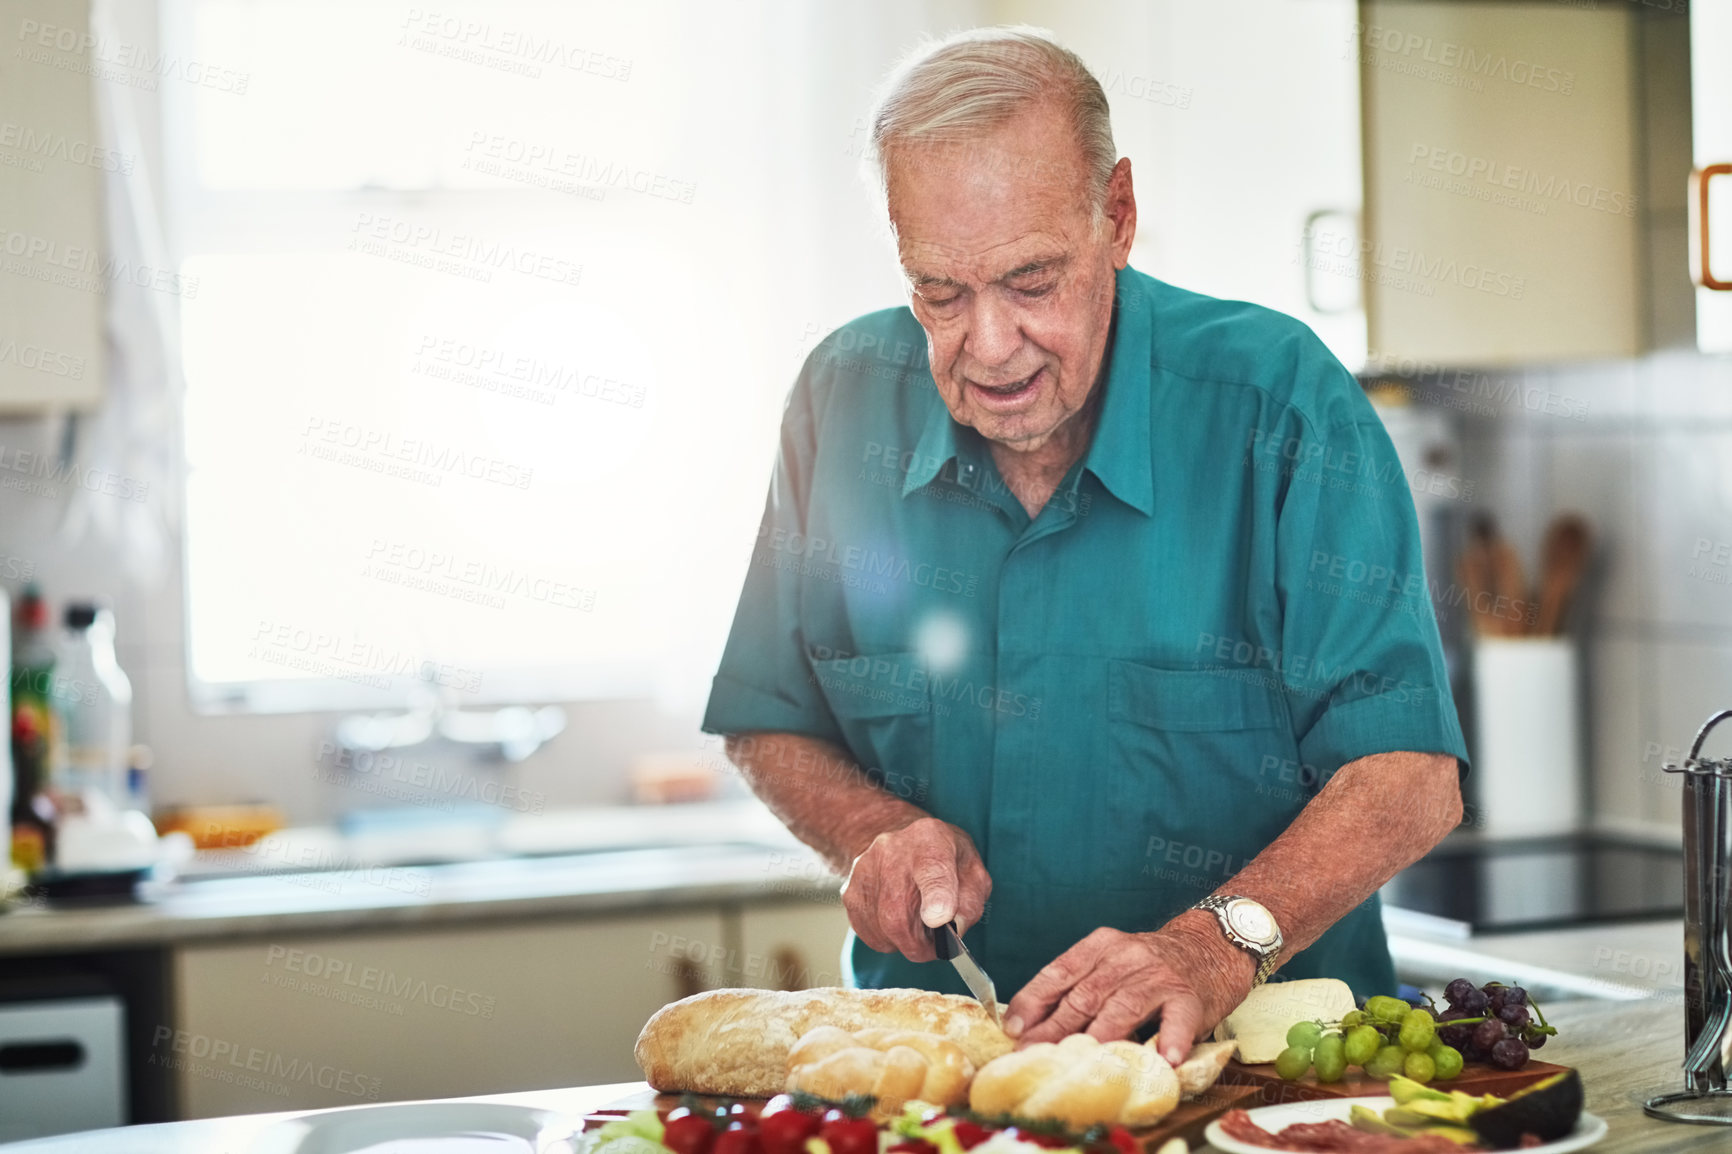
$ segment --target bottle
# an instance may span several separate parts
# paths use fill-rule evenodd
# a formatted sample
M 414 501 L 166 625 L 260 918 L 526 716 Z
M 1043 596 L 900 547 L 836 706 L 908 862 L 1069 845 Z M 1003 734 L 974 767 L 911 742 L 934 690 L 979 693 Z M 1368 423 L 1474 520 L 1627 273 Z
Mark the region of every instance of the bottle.
M 53 807 L 46 791 L 51 750 L 54 745 L 55 720 L 50 701 L 55 656 L 49 636 L 49 609 L 39 590 L 34 584 L 27 586 L 14 613 L 9 659 L 11 667 L 8 725 L 14 778 L 10 809 L 11 858 L 18 867 L 33 872 L 51 861 L 54 846 Z
M 64 631 L 57 656 L 51 698 L 59 731 L 49 784 L 63 810 L 77 808 L 88 793 L 99 793 L 112 809 L 126 809 L 128 757 L 131 745 L 131 685 L 115 658 L 113 615 L 106 609 L 88 601 L 68 603 L 64 616 Z

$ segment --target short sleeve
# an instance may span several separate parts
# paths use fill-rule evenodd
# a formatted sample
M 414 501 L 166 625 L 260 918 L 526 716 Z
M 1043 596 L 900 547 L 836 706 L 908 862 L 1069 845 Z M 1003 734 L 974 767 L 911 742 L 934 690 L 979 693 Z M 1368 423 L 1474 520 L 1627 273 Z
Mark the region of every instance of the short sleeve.
M 1401 750 L 1455 755 L 1465 775 L 1467 760 L 1426 578 L 1415 511 L 1405 471 L 1382 424 L 1362 397 L 1355 396 L 1357 415 L 1323 433 L 1299 433 L 1288 459 L 1294 462 L 1278 516 L 1277 577 L 1283 604 L 1283 680 L 1302 760 L 1326 779 L 1344 764 L 1364 756 Z
M 844 744 L 843 736 L 815 681 L 801 624 L 801 583 L 798 550 L 771 549 L 770 542 L 799 539 L 805 532 L 817 439 L 809 384 L 804 374 L 790 394 L 784 413 L 779 448 L 760 526 L 731 630 L 706 708 L 701 729 L 714 735 L 782 731 Z

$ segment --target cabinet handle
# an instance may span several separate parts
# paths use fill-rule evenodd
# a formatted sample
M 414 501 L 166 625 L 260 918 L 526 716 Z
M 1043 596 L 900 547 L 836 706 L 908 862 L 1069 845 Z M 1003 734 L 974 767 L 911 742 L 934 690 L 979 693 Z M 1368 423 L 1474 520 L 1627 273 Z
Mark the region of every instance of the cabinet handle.
M 1320 209 L 1310 213 L 1306 218 L 1302 235 L 1302 285 L 1306 304 L 1313 313 L 1321 315 L 1339 315 L 1357 312 L 1363 305 L 1358 292 L 1353 303 L 1342 307 L 1330 308 L 1323 305 L 1315 292 L 1314 239 L 1317 223 L 1332 217 L 1338 217 L 1352 222 L 1355 236 L 1358 232 L 1358 213 L 1352 210 L 1340 209 Z
M 1732 176 L 1732 163 L 1717 163 L 1691 172 L 1688 200 L 1691 218 L 1689 231 L 1691 246 L 1692 280 L 1695 284 L 1713 291 L 1732 291 L 1732 281 L 1717 278 L 1710 267 L 1712 249 L 1710 227 L 1709 192 L 1712 179 L 1717 176 Z
M 36 1041 L 13 1041 L 0 1046 L 0 1075 L 30 1074 L 61 1070 L 76 1070 L 85 1064 L 86 1052 L 82 1044 L 73 1039 L 51 1039 Z

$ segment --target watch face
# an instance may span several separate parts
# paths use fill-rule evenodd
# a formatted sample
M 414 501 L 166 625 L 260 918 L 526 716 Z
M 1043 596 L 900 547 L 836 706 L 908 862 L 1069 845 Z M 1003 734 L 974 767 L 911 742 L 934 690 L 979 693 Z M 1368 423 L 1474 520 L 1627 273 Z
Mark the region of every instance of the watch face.
M 1227 911 L 1230 923 L 1236 932 L 1252 940 L 1262 943 L 1273 941 L 1275 933 L 1273 919 L 1263 907 L 1246 899 L 1232 903 L 1231 908 Z

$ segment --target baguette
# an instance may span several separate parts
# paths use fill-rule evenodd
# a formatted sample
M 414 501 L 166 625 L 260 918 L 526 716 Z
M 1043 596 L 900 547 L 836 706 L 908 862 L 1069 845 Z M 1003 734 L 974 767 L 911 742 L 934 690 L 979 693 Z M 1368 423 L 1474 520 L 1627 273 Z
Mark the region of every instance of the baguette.
M 908 989 L 870 990 L 822 988 L 801 991 L 717 990 L 698 994 L 667 1005 L 649 1019 L 638 1038 L 634 1055 L 648 1082 L 659 1091 L 765 1098 L 783 1092 L 788 1079 L 789 1055 L 797 1041 L 815 1027 L 829 1025 L 851 1033 L 871 1028 L 936 1034 L 956 1044 L 976 1069 L 1013 1049 L 1013 1043 L 972 998 Z

